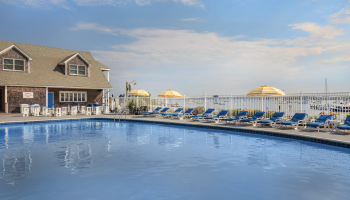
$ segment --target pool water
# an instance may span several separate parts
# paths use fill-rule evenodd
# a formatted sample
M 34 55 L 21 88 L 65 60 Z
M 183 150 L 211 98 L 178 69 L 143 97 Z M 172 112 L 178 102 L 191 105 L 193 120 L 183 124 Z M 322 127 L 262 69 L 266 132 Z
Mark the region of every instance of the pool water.
M 350 191 L 350 150 L 343 148 L 290 139 L 236 132 L 155 124 L 124 122 L 120 124 L 107 121 L 92 121 L 58 122 L 0 126 L 0 199 L 150 199 L 253 199 L 306 200 L 349 199 Z

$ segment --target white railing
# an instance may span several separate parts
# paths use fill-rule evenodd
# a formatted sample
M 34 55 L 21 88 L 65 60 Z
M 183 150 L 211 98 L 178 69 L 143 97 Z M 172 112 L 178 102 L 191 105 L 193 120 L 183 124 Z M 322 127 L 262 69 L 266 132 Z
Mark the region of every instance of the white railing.
M 251 97 L 244 95 L 214 95 L 194 96 L 178 98 L 145 97 L 119 97 L 111 99 L 114 107 L 126 105 L 127 107 L 132 106 L 139 108 L 143 106 L 149 111 L 154 109 L 159 106 L 164 107 L 170 107 L 170 111 L 179 107 L 188 108 L 198 108 L 195 110 L 202 110 L 202 112 L 209 108 L 213 108 L 217 112 L 223 109 L 227 109 L 230 110 L 229 116 L 234 116 L 241 110 L 249 110 L 249 115 L 253 115 L 257 110 L 266 111 L 266 117 L 270 117 L 275 112 L 285 112 L 287 116 L 291 116 L 298 112 L 308 113 L 310 119 L 322 114 L 330 114 L 334 115 L 335 119 L 341 120 L 345 120 L 346 115 L 350 112 L 350 92 L 345 93 L 310 93 L 288 94 L 284 96 L 264 97 Z

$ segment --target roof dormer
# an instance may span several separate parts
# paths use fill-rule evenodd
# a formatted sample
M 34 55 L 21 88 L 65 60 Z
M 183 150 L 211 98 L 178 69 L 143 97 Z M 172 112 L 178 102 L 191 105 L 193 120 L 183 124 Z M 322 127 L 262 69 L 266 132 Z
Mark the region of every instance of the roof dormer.
M 14 44 L 13 44 L 0 52 L 0 70 L 11 72 L 12 71 L 22 72 L 29 73 L 30 71 L 30 62 L 28 61 L 32 60 L 32 58 L 22 50 Z
M 61 65 L 65 75 L 74 76 L 82 76 L 89 77 L 90 75 L 90 71 L 91 63 L 79 53 L 76 53 L 76 54 L 69 56 L 59 63 L 59 65 Z

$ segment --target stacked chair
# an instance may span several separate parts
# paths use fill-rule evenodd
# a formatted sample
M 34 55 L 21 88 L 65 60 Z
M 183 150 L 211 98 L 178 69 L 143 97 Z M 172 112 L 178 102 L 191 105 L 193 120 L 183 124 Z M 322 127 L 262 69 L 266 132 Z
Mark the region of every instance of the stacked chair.
M 204 117 L 208 117 L 211 116 L 211 115 L 214 111 L 216 109 L 208 109 L 204 114 L 193 116 L 191 117 L 193 121 L 198 120 L 198 121 L 202 119 L 204 119 Z
M 224 119 L 228 113 L 230 111 L 226 110 L 221 110 L 220 113 L 215 116 L 208 117 L 204 117 L 203 121 L 211 122 L 214 121 L 215 123 L 219 123 L 219 121 Z
M 175 119 L 177 118 L 178 119 L 182 120 L 187 117 L 191 117 L 192 113 L 194 109 L 192 108 L 188 108 L 190 109 L 187 109 L 185 113 L 172 114 L 174 115 L 170 116 Z

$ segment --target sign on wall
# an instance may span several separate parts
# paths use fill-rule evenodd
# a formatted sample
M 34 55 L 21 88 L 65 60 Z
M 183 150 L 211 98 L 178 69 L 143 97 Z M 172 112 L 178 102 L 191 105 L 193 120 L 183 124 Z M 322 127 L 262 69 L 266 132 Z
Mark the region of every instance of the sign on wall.
M 23 98 L 33 98 L 33 92 L 23 92 Z

